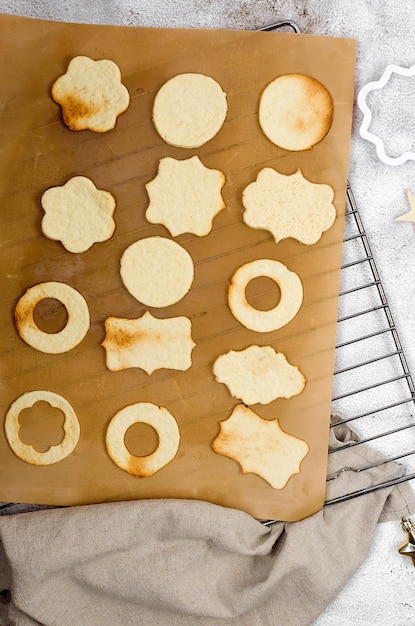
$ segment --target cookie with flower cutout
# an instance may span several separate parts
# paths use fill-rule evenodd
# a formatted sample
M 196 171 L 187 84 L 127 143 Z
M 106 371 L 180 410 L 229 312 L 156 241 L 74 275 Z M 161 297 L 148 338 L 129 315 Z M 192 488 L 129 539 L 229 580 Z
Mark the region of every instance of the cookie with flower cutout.
M 98 189 L 90 179 L 82 176 L 77 176 L 70 179 L 62 186 L 51 187 L 44 192 L 41 199 L 41 203 L 44 213 L 41 226 L 43 234 L 50 239 L 58 241 L 71 253 L 81 253 L 86 251 L 95 243 L 106 241 L 113 235 L 115 228 L 115 223 L 113 216 L 116 206 L 115 200 L 110 192 Z
M 243 220 L 249 226 L 255 229 L 264 229 L 271 232 L 276 243 L 287 238 L 293 238 L 307 245 L 315 244 L 321 237 L 334 223 L 336 216 L 336 210 L 333 203 L 334 191 L 328 184 L 320 183 L 313 183 L 304 177 L 300 169 L 290 175 L 284 175 L 271 168 L 264 168 L 259 173 L 256 181 L 248 185 L 243 191 L 242 200 L 244 208 Z
M 213 450 L 218 454 L 231 458 L 240 464 L 243 474 L 255 473 L 266 481 L 275 489 L 283 489 L 294 474 L 300 473 L 302 461 L 309 452 L 309 446 L 307 442 L 282 430 L 278 419 L 268 420 L 262 418 L 249 408 L 244 405 L 237 405 L 229 418 L 220 423 L 220 432 L 212 444 Z
M 151 223 L 163 224 L 169 231 L 173 237 L 185 233 L 191 233 L 201 237 L 206 235 L 212 230 L 214 217 L 226 207 L 221 194 L 225 179 L 224 174 L 219 170 L 207 168 L 196 155 L 188 159 L 180 160 L 169 157 L 162 158 L 159 163 L 158 174 L 153 180 L 146 184 L 146 188 L 150 201 L 146 213 L 147 220 Z
M 158 369 L 166 368 L 184 371 L 189 369 L 192 365 L 191 352 L 196 345 L 191 336 L 191 321 L 184 316 L 160 319 L 155 317 L 148 311 L 141 318 L 133 319 L 110 317 L 105 320 L 106 335 L 102 345 L 106 351 L 106 362 L 108 370 L 115 371 L 136 367 L 142 369 L 149 375 Z
M 66 73 L 58 78 L 52 86 L 52 99 L 61 106 L 64 124 L 71 130 L 76 131 L 88 129 L 95 132 L 105 132 L 115 128 L 117 117 L 128 109 L 130 101 L 130 96 L 128 91 L 121 81 L 121 73 L 117 64 L 110 60 L 104 59 L 96 61 L 84 56 L 77 56 L 70 61 Z

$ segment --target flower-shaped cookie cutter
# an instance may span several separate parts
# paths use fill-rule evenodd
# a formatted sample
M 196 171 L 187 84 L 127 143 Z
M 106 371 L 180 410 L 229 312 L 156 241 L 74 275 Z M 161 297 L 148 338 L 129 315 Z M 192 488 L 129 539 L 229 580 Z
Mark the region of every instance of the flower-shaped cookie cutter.
M 387 155 L 385 149 L 384 144 L 381 138 L 368 130 L 372 120 L 372 112 L 366 101 L 367 95 L 372 91 L 382 89 L 387 84 L 393 73 L 406 77 L 410 77 L 415 75 L 415 65 L 409 68 L 404 68 L 394 64 L 387 66 L 382 76 L 378 81 L 374 81 L 367 84 L 362 88 L 358 95 L 358 105 L 364 115 L 360 130 L 360 135 L 365 139 L 369 141 L 375 145 L 377 154 L 380 160 L 384 163 L 388 165 L 398 166 L 410 160 L 415 160 L 415 152 L 407 151 L 397 157 L 392 157 Z

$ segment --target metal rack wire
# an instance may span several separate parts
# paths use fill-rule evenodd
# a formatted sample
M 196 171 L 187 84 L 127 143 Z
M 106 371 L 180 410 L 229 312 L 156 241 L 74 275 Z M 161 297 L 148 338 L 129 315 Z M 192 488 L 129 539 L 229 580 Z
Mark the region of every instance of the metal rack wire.
M 344 468 L 327 480 L 337 479 L 342 471 L 350 470 L 362 472 L 390 461 L 403 461 L 403 476 L 355 491 L 327 501 L 326 506 L 415 478 L 415 387 L 376 265 L 350 185 L 348 185 L 340 292 L 332 408 L 333 416 L 337 413 L 342 416 L 342 423 L 351 423 L 359 438 L 329 452 L 335 454 L 344 449 L 370 442 L 371 447 L 382 453 L 385 460 L 358 468 Z M 333 422 L 331 427 L 335 429 L 340 424 Z

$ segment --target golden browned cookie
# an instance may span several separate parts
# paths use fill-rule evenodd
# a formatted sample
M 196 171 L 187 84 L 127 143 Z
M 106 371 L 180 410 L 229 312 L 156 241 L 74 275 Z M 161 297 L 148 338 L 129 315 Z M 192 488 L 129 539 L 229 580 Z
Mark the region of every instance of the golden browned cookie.
M 191 337 L 191 321 L 184 316 L 164 319 L 155 318 L 148 310 L 141 318 L 133 319 L 110 317 L 105 320 L 106 337 L 102 344 L 106 351 L 106 363 L 109 370 L 115 371 L 135 367 L 143 369 L 148 374 L 152 374 L 156 369 L 167 368 L 184 371 L 190 368 L 192 364 L 191 355 L 192 350 L 196 345 Z
M 243 474 L 254 473 L 266 480 L 274 489 L 283 489 L 292 475 L 300 472 L 302 461 L 309 451 L 307 442 L 283 431 L 280 427 L 278 419 L 270 420 L 263 419 L 244 405 L 237 405 L 228 419 L 220 423 L 220 433 L 213 442 L 212 447 L 216 453 L 229 457 L 238 462 L 241 466 Z
M 52 354 L 59 354 L 70 350 L 79 344 L 88 332 L 90 324 L 90 316 L 88 306 L 83 296 L 77 291 L 65 283 L 52 281 L 35 285 L 27 290 L 19 300 L 15 308 L 15 321 L 18 332 L 24 341 L 32 347 L 42 352 Z M 42 300 L 48 298 L 52 298 L 62 302 L 67 312 L 67 323 L 61 331 L 54 333 L 45 332 L 38 328 L 34 319 L 34 311 L 37 304 Z
M 126 472 L 138 477 L 149 477 L 173 460 L 178 450 L 180 441 L 180 432 L 176 420 L 166 408 L 157 406 L 151 403 L 142 402 L 127 406 L 119 411 L 112 419 L 107 429 L 106 438 L 106 447 L 109 455 L 115 464 Z M 135 423 L 144 423 L 155 429 L 158 436 L 158 447 L 152 454 L 140 457 L 131 454 L 126 447 L 124 439 L 127 429 Z
M 117 118 L 122 113 L 128 109 L 130 98 L 127 88 L 121 83 L 121 74 L 118 66 L 112 61 L 106 59 L 95 61 L 85 56 L 77 56 L 70 61 L 67 72 L 56 80 L 52 87 L 52 97 L 62 108 L 63 121 L 68 128 L 74 131 L 87 129 L 97 132 L 105 132 L 115 127 Z
M 275 144 L 284 149 L 292 151 L 300 151 L 309 149 L 323 139 L 331 127 L 333 116 L 333 99 L 324 85 L 310 76 L 302 74 L 287 74 L 278 77 L 265 88 L 261 96 L 259 110 L 259 121 L 264 134 Z

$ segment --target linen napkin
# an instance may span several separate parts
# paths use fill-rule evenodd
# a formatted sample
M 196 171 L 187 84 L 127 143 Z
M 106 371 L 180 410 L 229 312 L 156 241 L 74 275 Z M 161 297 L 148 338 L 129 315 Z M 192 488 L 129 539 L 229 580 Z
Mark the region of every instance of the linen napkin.
M 243 626 L 303 626 L 312 624 L 365 559 L 378 521 L 410 514 L 415 510 L 414 494 L 406 482 L 326 507 L 312 516 L 299 522 L 265 525 L 242 512 L 199 501 L 153 500 L 100 504 L 25 513 L 0 517 L 0 617 L 2 626 L 56 625 L 109 626 L 148 625 L 167 626 L 224 626 L 237 624 Z M 402 473 L 400 465 L 387 463 L 364 472 L 342 471 L 338 478 L 328 482 L 327 500 L 363 487 L 388 480 Z M 330 454 L 329 475 L 344 467 L 361 467 L 379 460 L 379 453 L 363 444 Z M 332 428 L 331 447 L 335 448 L 354 439 L 354 434 L 345 424 Z

